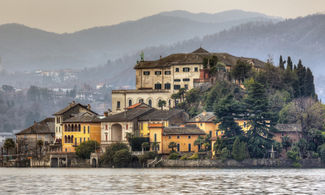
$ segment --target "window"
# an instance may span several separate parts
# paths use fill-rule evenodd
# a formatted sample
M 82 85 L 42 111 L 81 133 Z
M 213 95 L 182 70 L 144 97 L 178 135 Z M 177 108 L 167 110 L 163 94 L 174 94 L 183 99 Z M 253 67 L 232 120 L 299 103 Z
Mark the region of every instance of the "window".
M 168 136 L 169 139 L 171 139 L 171 136 Z
M 198 72 L 198 67 L 195 67 L 194 70 L 196 72 Z
M 150 75 L 150 71 L 144 71 L 143 74 L 146 75 Z
M 246 123 L 245 121 L 243 125 L 244 127 L 245 129 L 246 127 Z
M 191 136 L 188 136 L 188 139 L 191 139 Z
M 169 83 L 165 83 L 165 89 L 170 89 L 171 88 L 171 84 Z
M 180 82 L 182 80 L 178 79 L 174 79 L 174 82 Z
M 126 130 L 128 130 L 128 124 L 126 124 Z
M 88 125 L 88 135 L 90 132 L 90 127 Z
M 210 138 L 212 135 L 212 131 L 209 131 Z
M 184 87 L 186 89 L 188 89 L 188 84 L 185 84 Z
M 105 125 L 105 130 L 108 130 L 108 125 Z
M 181 145 L 177 144 L 177 149 L 178 153 L 180 150 L 180 146 Z
M 161 89 L 161 84 L 160 83 L 156 83 L 155 85 L 155 89 Z
M 174 89 L 176 90 L 180 89 L 180 85 L 174 85 Z
M 161 71 L 155 71 L 155 75 L 161 75 Z
M 105 140 L 108 141 L 108 135 L 109 134 L 105 133 Z
M 152 101 L 153 100 L 149 99 L 148 104 L 151 108 L 152 106 Z
M 190 68 L 186 67 L 184 67 L 183 70 L 183 72 L 190 72 Z
M 171 71 L 165 71 L 164 74 L 167 75 L 171 75 Z
M 117 101 L 117 109 L 120 109 L 120 101 Z
M 190 81 L 190 79 L 188 78 L 184 78 L 183 81 Z
M 177 139 L 181 138 L 179 137 L 181 136 L 177 136 Z
M 83 128 L 84 131 L 84 135 L 86 132 L 86 127 L 84 125 L 84 130 Z
M 188 144 L 188 151 L 191 152 L 191 144 Z
M 80 138 L 80 144 L 82 142 L 82 138 Z
M 139 99 L 139 103 L 143 103 L 143 99 Z
M 86 140 L 86 138 L 84 138 L 84 143 Z
M 77 145 L 77 138 L 75 138 L 75 145 Z
M 129 100 L 128 102 L 129 106 L 132 106 L 132 100 Z
M 154 142 L 158 141 L 157 140 L 157 134 L 154 134 Z
M 175 72 L 179 72 L 179 68 L 175 68 Z

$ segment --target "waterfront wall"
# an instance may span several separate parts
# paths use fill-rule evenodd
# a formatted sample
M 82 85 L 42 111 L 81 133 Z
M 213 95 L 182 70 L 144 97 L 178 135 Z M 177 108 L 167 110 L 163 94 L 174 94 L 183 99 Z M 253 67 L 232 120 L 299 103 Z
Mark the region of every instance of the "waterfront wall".
M 215 168 L 288 168 L 293 167 L 293 161 L 286 159 L 246 159 L 240 162 L 233 160 L 228 160 L 224 161 L 220 160 L 210 160 L 206 159 L 202 160 L 166 160 L 161 161 L 160 166 L 165 167 L 194 168 L 198 167 L 205 168 L 210 168 L 208 167 Z M 325 168 L 325 166 L 320 159 L 304 159 L 299 162 L 302 168 Z

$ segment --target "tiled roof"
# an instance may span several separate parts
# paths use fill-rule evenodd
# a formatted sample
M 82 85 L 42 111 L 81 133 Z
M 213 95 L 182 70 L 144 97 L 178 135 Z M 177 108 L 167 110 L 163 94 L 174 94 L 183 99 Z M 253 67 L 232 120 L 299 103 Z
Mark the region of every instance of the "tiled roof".
M 216 56 L 218 57 L 219 62 L 220 62 L 228 66 L 232 66 L 236 64 L 238 60 L 246 61 L 247 62 L 257 67 L 263 67 L 265 63 L 257 59 L 252 58 L 240 57 L 233 56 L 227 53 L 205 53 L 207 52 L 197 53 L 195 50 L 194 53 L 184 53 L 172 54 L 163 58 L 153 61 L 141 61 L 134 67 L 135 69 L 152 68 L 156 68 L 169 67 L 173 65 L 199 64 L 203 64 L 203 59 L 207 57 Z M 199 48 L 199 52 L 201 51 Z
M 142 116 L 142 115 L 150 112 L 154 110 L 153 108 L 148 108 L 138 107 L 140 108 L 136 108 L 130 109 L 126 111 L 111 115 L 109 115 L 109 116 L 99 120 L 99 121 L 104 122 L 122 122 L 131 121 L 137 118 L 138 117 Z
M 42 121 L 38 122 L 36 122 L 31 126 L 26 129 L 25 129 L 15 135 L 33 134 L 54 134 L 55 132 L 55 122 L 54 118 L 47 118 Z
M 192 52 L 193 53 L 209 53 L 209 52 L 201 47 Z
M 165 127 L 163 130 L 163 135 L 205 135 L 205 132 L 202 130 L 194 126 L 190 126 L 180 127 L 176 126 L 178 127 Z
M 216 117 L 213 112 L 203 112 L 199 114 L 188 121 L 189 122 L 215 122 L 213 121 L 217 118 Z
M 280 132 L 302 132 L 302 129 L 301 124 L 278 124 L 274 127 Z
M 156 110 L 155 108 L 155 110 L 149 113 L 144 115 L 139 118 L 139 121 L 160 121 L 167 120 L 184 111 L 179 109 L 163 110 Z
M 98 122 L 98 118 L 97 114 L 83 113 L 78 113 L 78 114 L 64 121 L 63 123 L 85 123 Z
M 83 105 L 79 103 L 75 103 L 73 102 L 71 103 L 66 107 L 55 113 L 54 115 L 61 115 L 73 108 L 77 106 L 84 107 L 82 108 L 86 109 L 91 112 L 95 114 L 98 114 L 93 111 L 89 109 L 88 108 L 86 105 Z

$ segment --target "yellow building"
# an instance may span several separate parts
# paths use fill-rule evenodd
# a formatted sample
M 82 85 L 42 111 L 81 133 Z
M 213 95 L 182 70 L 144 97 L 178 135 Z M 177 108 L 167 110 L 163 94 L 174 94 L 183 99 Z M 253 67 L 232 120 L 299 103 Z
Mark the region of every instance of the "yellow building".
M 201 136 L 206 135 L 204 131 L 194 126 L 190 126 L 180 127 L 181 126 L 166 127 L 161 123 L 162 124 L 156 123 L 152 124 L 149 124 L 149 131 L 150 131 L 149 135 L 150 145 L 151 145 L 150 150 L 155 150 L 160 154 L 168 154 L 171 152 L 171 148 L 168 147 L 171 142 L 175 142 L 176 146 L 175 150 L 178 152 L 198 152 L 199 148 L 197 148 L 199 147 L 194 145 L 195 140 L 201 135 Z
M 101 137 L 101 124 L 99 120 L 98 121 L 98 116 L 93 114 L 87 113 L 81 113 L 71 118 L 64 121 L 63 123 L 62 148 L 62 152 L 75 152 L 75 148 L 81 144 L 83 142 L 85 142 L 91 140 L 97 141 L 100 145 Z
M 188 114 L 182 110 L 178 109 L 164 110 L 160 110 L 154 109 L 153 111 L 142 116 L 138 119 L 138 123 L 140 132 L 140 136 L 144 137 L 148 137 L 149 135 L 149 124 L 153 123 L 157 123 L 161 124 L 162 123 L 165 127 L 172 126 L 176 126 L 182 124 L 184 124 L 189 118 Z

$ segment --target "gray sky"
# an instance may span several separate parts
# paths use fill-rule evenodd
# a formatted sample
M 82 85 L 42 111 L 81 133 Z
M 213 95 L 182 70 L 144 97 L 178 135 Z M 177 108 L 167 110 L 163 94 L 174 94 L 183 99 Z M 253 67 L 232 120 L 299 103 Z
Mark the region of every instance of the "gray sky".
M 196 13 L 201 12 L 214 13 L 227 10 L 236 9 L 241 9 L 247 11 L 253 11 L 275 16 L 280 16 L 286 18 L 292 18 L 325 11 L 325 0 L 0 0 L 0 24 L 11 23 L 18 23 L 37 28 L 43 29 L 49 31 L 62 33 L 65 32 L 73 32 L 82 29 L 98 26 L 116 24 L 124 21 L 133 20 L 165 11 L 178 10 L 185 10 Z

